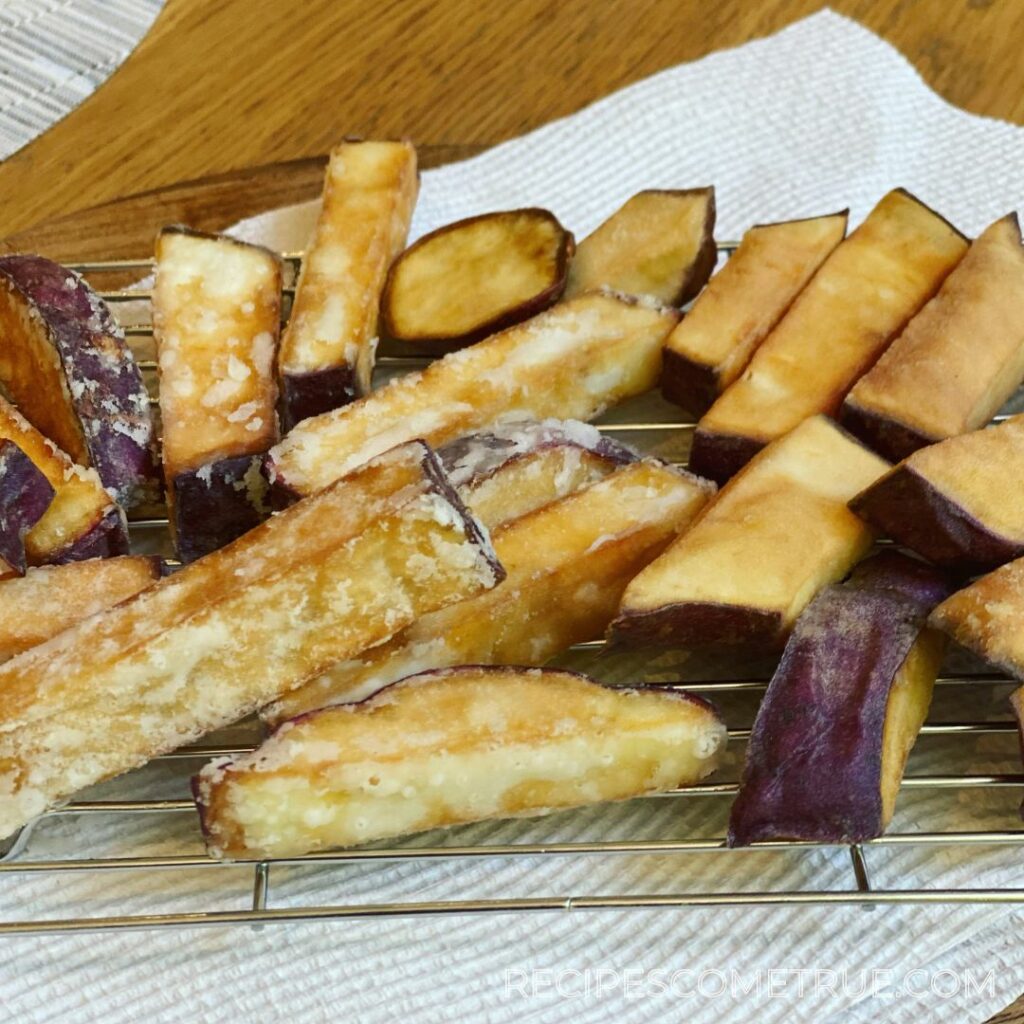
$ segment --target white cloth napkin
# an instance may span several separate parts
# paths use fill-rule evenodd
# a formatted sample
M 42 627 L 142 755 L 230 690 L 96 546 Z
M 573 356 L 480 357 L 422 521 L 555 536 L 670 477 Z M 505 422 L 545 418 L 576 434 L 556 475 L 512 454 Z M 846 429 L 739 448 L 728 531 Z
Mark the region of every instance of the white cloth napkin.
M 1024 990 L 1024 956 L 1017 941 L 1022 916 L 1011 908 L 884 906 L 648 910 L 354 921 L 326 924 L 0 940 L 0 1000 L 9 1018 L 27 1022 L 247 1021 L 479 1022 L 802 1021 L 983 1021 Z M 1022 203 L 1024 130 L 957 111 L 930 91 L 900 55 L 862 27 L 826 11 L 769 38 L 655 75 L 567 118 L 466 162 L 425 172 L 413 235 L 471 213 L 523 205 L 550 206 L 581 238 L 634 190 L 713 183 L 718 191 L 719 238 L 736 237 L 753 222 L 827 212 L 849 204 L 855 224 L 886 189 L 903 184 L 971 233 Z M 780 853 L 352 864 L 324 870 L 274 868 L 272 906 L 507 896 L 852 887 L 849 858 L 843 849 Z M 245 907 L 252 875 L 227 868 L 160 874 L 158 891 L 134 874 L 47 876 L 0 875 L 0 918 Z M 478 825 L 458 833 L 459 842 L 721 836 L 727 800 L 645 800 L 524 823 Z M 876 887 L 1021 885 L 1019 854 L 1011 848 L 950 849 L 868 848 L 868 864 Z M 33 842 L 32 855 L 195 851 L 195 826 L 190 814 L 126 824 L 124 819 L 68 818 L 44 822 Z M 935 790 L 905 792 L 894 828 L 1014 828 L 1017 790 L 978 790 L 958 798 Z M 1016 770 L 1012 737 L 922 739 L 910 768 L 916 774 Z M 303 246 L 314 206 L 307 205 L 240 224 L 238 233 L 288 250 Z M 183 772 L 155 766 L 141 789 L 138 775 L 103 787 L 103 797 L 183 794 Z M 980 685 L 967 703 L 938 694 L 935 714 L 1006 717 L 1003 688 Z M 613 663 L 597 664 L 597 674 L 621 675 Z

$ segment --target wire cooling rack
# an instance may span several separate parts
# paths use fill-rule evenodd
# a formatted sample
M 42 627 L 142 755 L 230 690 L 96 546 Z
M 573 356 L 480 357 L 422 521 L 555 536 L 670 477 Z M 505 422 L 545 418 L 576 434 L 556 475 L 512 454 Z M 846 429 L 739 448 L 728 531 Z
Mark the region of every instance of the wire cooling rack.
M 558 838 L 559 829 L 575 815 L 601 813 L 601 808 L 555 815 L 539 837 L 530 822 L 513 823 L 516 841 L 490 841 L 472 825 L 375 846 L 257 862 L 218 862 L 205 855 L 192 802 L 187 796 L 187 777 L 209 758 L 246 752 L 261 740 L 258 725 L 250 722 L 202 745 L 183 748 L 117 781 L 116 800 L 101 792 L 46 813 L 0 847 L 0 885 L 10 876 L 46 876 L 50 898 L 45 912 L 18 920 L 0 911 L 0 935 L 278 923 L 378 917 L 730 905 L 939 903 L 1024 903 L 1024 888 L 966 888 L 937 885 L 876 885 L 868 868 L 874 850 L 926 850 L 929 864 L 946 849 L 1003 851 L 1016 860 L 1024 837 L 1014 810 L 1024 778 L 1020 771 L 1015 726 L 1002 699 L 1014 681 L 972 665 L 947 669 L 938 681 L 931 719 L 925 725 L 902 785 L 900 804 L 923 797 L 934 825 L 901 826 L 900 812 L 888 834 L 867 843 L 840 847 L 808 842 L 774 841 L 729 851 L 720 832 L 737 782 L 717 780 L 642 799 L 677 802 L 695 812 L 679 819 L 704 825 L 681 834 L 588 839 L 563 829 L 571 838 Z M 584 858 L 661 858 L 698 854 L 730 859 L 725 876 L 743 885 L 681 891 L 569 893 L 559 889 L 555 874 L 552 895 L 376 901 L 319 898 L 325 890 L 336 891 L 356 865 L 444 862 L 549 863 Z M 767 664 L 734 679 L 699 663 L 685 681 L 666 679 L 665 660 L 653 657 L 641 665 L 635 657 L 622 682 L 652 681 L 709 696 L 723 707 L 729 728 L 730 765 L 721 774 L 736 778 L 758 698 L 772 670 Z M 82 914 L 83 908 L 72 896 L 61 898 L 71 876 L 104 873 L 132 876 L 131 892 L 166 891 L 168 878 L 187 871 L 216 877 L 216 886 L 198 885 L 199 910 Z M 629 403 L 597 424 L 604 432 L 623 436 L 636 446 L 683 463 L 694 423 L 680 420 L 677 409 L 648 400 L 642 415 Z M 832 872 L 807 871 L 808 887 L 772 889 L 743 867 L 758 855 L 812 857 L 814 849 L 830 852 Z M 155 365 L 146 287 L 100 292 L 125 311 L 126 330 L 155 396 Z M 71 265 L 102 287 L 102 275 L 151 273 L 151 259 Z M 914 771 L 919 752 L 934 743 L 946 744 L 951 765 L 967 760 L 967 767 L 945 774 Z M 133 545 L 144 550 L 167 549 L 165 518 L 132 522 Z M 570 651 L 569 663 L 611 682 L 600 642 L 587 643 Z M 317 883 L 276 907 L 274 884 L 296 870 L 315 871 Z M 378 359 L 378 375 L 385 378 L 421 366 L 428 360 L 384 348 Z M 140 823 L 172 829 L 182 848 L 153 853 L 152 827 L 136 849 L 132 837 Z M 979 828 L 951 830 L 945 826 L 966 806 L 984 806 Z M 89 824 L 98 820 L 124 842 L 91 847 Z M 286 304 L 291 293 L 302 254 L 286 254 Z M 228 879 L 241 894 L 236 908 L 214 899 Z M 181 795 L 152 795 L 151 770 L 167 773 L 160 787 Z M 720 255 L 729 256 L 736 243 L 720 243 Z M 38 837 L 50 828 L 57 832 L 48 842 Z M 964 708 L 985 712 L 969 721 Z M 979 758 L 989 771 L 976 771 Z

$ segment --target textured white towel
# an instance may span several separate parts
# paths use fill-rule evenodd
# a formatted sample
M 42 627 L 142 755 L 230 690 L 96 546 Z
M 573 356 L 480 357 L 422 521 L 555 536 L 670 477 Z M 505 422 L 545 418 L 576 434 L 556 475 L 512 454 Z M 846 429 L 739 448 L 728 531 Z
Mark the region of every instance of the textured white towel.
M 880 906 L 577 912 L 536 915 L 374 920 L 267 928 L 0 940 L 0 1001 L 11 1020 L 84 1024 L 217 1021 L 495 1022 L 786 1021 L 983 1021 L 1024 989 L 1019 912 L 991 907 Z M 753 222 L 851 208 L 854 222 L 892 185 L 905 185 L 971 233 L 1022 202 L 1024 129 L 967 115 L 935 96 L 896 52 L 860 26 L 824 12 L 773 37 L 657 75 L 568 118 L 464 163 L 425 173 L 414 233 L 481 210 L 522 205 L 550 206 L 581 237 L 632 192 L 642 187 L 716 184 L 720 237 L 735 237 Z M 355 864 L 325 869 L 273 869 L 272 906 L 484 897 L 852 887 L 849 859 L 843 849 L 808 852 Z M 228 868 L 159 874 L 157 888 L 132 874 L 45 876 L 0 875 L 0 920 L 56 914 L 241 908 L 249 901 L 250 872 Z M 721 836 L 727 800 L 642 800 L 525 823 L 479 825 L 458 832 L 456 842 Z M 1021 885 L 1019 853 L 1006 848 L 926 849 L 868 848 L 869 867 L 876 887 Z M 32 855 L 195 851 L 193 816 L 184 813 L 135 823 L 95 817 L 46 821 L 33 841 Z M 956 796 L 930 789 L 905 791 L 893 830 L 1014 828 L 1018 791 L 1003 788 Z M 1018 771 L 1013 737 L 929 737 L 918 743 L 911 773 Z M 938 693 L 933 717 L 1006 718 L 1005 688 L 979 684 L 966 701 Z M 291 250 L 304 244 L 309 207 L 249 222 L 239 232 Z M 183 772 L 160 767 L 102 788 L 104 797 L 183 794 Z M 621 666 L 598 663 L 597 674 L 621 675 Z M 727 717 L 745 720 L 730 704 Z
M 0 161 L 75 108 L 103 82 L 127 56 L 150 27 L 165 0 L 1 0 L 0 5 Z

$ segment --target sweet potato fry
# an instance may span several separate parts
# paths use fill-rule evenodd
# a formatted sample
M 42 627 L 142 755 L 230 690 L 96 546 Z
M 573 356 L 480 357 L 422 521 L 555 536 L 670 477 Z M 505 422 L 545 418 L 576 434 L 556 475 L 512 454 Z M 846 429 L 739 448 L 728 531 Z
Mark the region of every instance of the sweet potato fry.
M 415 672 L 461 664 L 508 664 L 539 665 L 573 644 L 599 637 L 613 616 L 627 582 L 657 555 L 701 510 L 713 493 L 713 485 L 649 459 L 621 467 L 603 480 L 506 523 L 492 533 L 495 552 L 509 575 L 496 589 L 421 618 L 387 642 L 338 665 L 319 678 L 294 690 L 261 712 L 265 720 L 276 723 L 320 706 L 362 699 L 398 679 Z
M 614 690 L 565 671 L 474 666 L 417 675 L 392 685 L 365 702 L 319 710 L 282 725 L 259 749 L 239 759 L 214 761 L 195 778 L 193 787 L 211 855 L 236 858 L 288 856 L 488 818 L 531 816 L 580 805 L 631 798 L 697 782 L 715 770 L 726 741 L 725 727 L 710 704 L 689 694 L 652 688 Z
M 418 192 L 416 149 L 407 142 L 347 141 L 332 150 L 326 174 L 322 209 L 304 257 L 290 320 L 281 342 L 280 369 L 284 429 L 310 416 L 319 415 L 369 393 L 377 340 L 377 322 L 381 293 L 390 264 L 404 246 Z
M 679 316 L 672 310 L 614 295 L 595 293 L 560 304 L 526 322 L 433 363 L 423 371 L 399 378 L 358 402 L 300 423 L 269 453 L 265 470 L 280 502 L 313 492 L 376 454 L 404 440 L 420 438 L 439 446 L 458 436 L 515 417 L 591 419 L 610 405 L 654 387 L 660 371 L 662 343 Z
M 222 549 L 159 581 L 126 602 L 86 620 L 0 666 L 0 837 L 82 787 L 116 775 L 245 715 L 333 665 L 387 639 L 424 614 L 494 586 L 504 575 L 479 527 L 452 492 L 433 453 L 419 441 L 396 448 Z
M 56 492 L 47 479 L 14 441 L 0 441 L 0 579 L 24 575 L 26 566 L 25 536 L 47 510 Z
M 45 641 L 87 617 L 118 604 L 149 586 L 162 575 L 162 560 L 155 556 L 123 556 L 103 559 L 92 559 L 60 565 L 30 568 L 22 578 L 5 580 L 0 585 L 0 663 L 5 661 Z

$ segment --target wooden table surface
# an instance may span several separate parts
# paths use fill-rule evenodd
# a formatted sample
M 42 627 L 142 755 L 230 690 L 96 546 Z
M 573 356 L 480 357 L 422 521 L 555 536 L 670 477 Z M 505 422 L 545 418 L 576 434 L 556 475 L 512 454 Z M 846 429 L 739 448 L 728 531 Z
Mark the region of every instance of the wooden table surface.
M 57 246 L 71 224 L 95 247 L 133 246 L 140 219 L 162 215 L 219 227 L 256 206 L 278 204 L 318 190 L 320 157 L 344 134 L 411 137 L 434 163 L 470 153 L 543 124 L 658 70 L 767 34 L 824 6 L 817 0 L 632 0 L 358 0 L 169 0 L 153 28 L 129 60 L 81 108 L 0 165 L 0 237 Z M 971 111 L 1024 123 L 1024 0 L 833 0 L 832 7 L 859 20 L 897 46 L 944 97 Z M 213 175 L 220 179 L 200 189 L 176 189 L 72 217 L 76 212 L 127 196 Z M 1024 1023 L 1024 997 L 997 1018 L 1000 1024 Z M 282 161 L 299 161 L 254 176 L 245 169 Z

